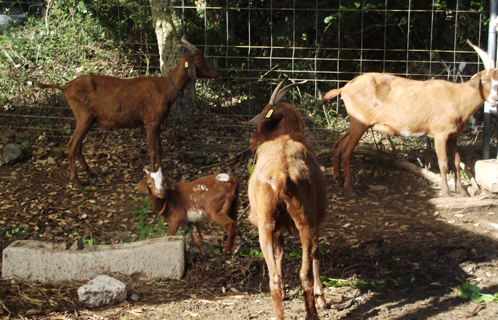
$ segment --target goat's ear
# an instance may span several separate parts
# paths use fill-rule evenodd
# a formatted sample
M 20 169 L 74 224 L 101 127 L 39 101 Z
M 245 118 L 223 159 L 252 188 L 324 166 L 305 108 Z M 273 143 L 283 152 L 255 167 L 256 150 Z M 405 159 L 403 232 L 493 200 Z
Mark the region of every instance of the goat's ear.
M 163 181 L 165 185 L 165 188 L 168 190 L 174 190 L 175 188 L 175 184 L 173 180 L 168 177 L 164 176 Z
M 263 111 L 263 112 L 256 116 L 252 119 L 246 122 L 242 122 L 242 124 L 251 125 L 258 125 L 263 122 L 266 121 L 279 121 L 283 118 L 285 113 L 281 109 L 277 107 L 278 108 L 271 108 L 267 111 L 264 111 L 266 108 Z
M 196 70 L 196 66 L 192 60 L 190 59 L 189 59 L 185 62 L 184 69 L 184 70 L 187 76 L 192 79 L 194 80 L 197 79 Z
M 149 189 L 147 185 L 147 180 L 146 178 L 142 178 L 137 185 L 138 191 L 143 194 L 150 194 Z
M 242 124 L 249 125 L 257 125 L 262 122 L 266 120 L 266 114 L 260 113 L 262 114 L 260 114 L 256 116 L 252 119 L 248 121 L 244 122 L 242 122 Z
M 481 80 L 482 72 L 480 72 L 476 74 L 468 81 L 469 86 L 475 89 L 479 88 L 479 87 Z

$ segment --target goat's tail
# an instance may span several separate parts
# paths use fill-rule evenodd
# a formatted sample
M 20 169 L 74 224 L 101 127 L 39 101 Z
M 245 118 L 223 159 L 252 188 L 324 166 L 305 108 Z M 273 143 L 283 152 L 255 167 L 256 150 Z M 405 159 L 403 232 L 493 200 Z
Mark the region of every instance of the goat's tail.
M 336 97 L 341 94 L 342 88 L 338 88 L 340 89 L 333 89 L 327 92 L 324 96 L 321 102 L 319 103 L 318 107 L 319 107 L 326 103 L 330 100 Z
M 280 174 L 272 178 L 271 185 L 272 187 L 275 191 L 275 196 L 273 200 L 273 206 L 274 208 L 278 208 L 278 206 L 283 205 L 287 206 L 288 200 L 289 200 L 289 196 L 287 195 L 288 191 L 289 183 L 289 176 L 281 172 Z
M 65 89 L 61 86 L 53 84 L 45 84 L 38 82 L 36 84 L 37 87 L 42 88 L 54 88 L 62 90 L 63 90 Z

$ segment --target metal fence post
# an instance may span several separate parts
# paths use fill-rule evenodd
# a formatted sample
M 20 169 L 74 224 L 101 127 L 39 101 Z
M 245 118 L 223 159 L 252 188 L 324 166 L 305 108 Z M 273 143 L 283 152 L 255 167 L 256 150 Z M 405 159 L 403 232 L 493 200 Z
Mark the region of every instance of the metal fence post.
M 496 21 L 498 6 L 498 0 L 491 0 L 490 19 L 489 24 L 488 47 L 488 55 L 496 62 L 496 39 L 497 28 Z M 484 119 L 483 142 L 483 159 L 490 159 L 490 147 L 491 125 L 491 116 L 490 112 L 492 107 L 485 101 L 484 108 Z

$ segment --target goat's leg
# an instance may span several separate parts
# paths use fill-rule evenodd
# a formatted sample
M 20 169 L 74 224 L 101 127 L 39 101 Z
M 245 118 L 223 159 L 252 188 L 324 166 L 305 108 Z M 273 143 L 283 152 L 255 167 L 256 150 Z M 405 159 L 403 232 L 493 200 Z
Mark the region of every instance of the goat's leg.
M 161 165 L 160 146 L 159 148 L 156 146 L 160 145 L 160 125 L 154 124 L 146 124 L 147 138 L 148 149 L 150 164 L 150 170 L 157 172 Z
M 312 262 L 317 256 L 317 240 L 313 239 L 316 236 L 312 235 L 311 228 L 306 224 L 301 224 L 302 228 L 300 228 L 300 234 L 302 245 L 302 264 L 300 272 L 300 277 L 304 294 L 306 313 L 306 319 L 318 319 L 317 309 L 316 308 L 315 303 L 313 279 L 313 266 Z
M 351 178 L 350 161 L 353 151 L 364 132 L 368 129 L 369 126 L 362 123 L 350 116 L 350 127 L 348 130 L 348 138 L 343 148 L 342 149 L 342 163 L 344 174 L 344 187 L 348 190 L 350 195 L 354 197 L 358 195 L 355 191 L 353 187 L 352 179 Z
M 189 223 L 188 226 L 192 233 L 192 240 L 194 244 L 198 249 L 201 254 L 205 256 L 206 254 L 202 241 L 202 235 L 196 223 Z
M 224 256 L 229 253 L 230 253 L 235 243 L 238 229 L 237 226 L 237 222 L 233 220 L 229 217 L 224 212 L 220 211 L 220 212 L 212 214 L 207 213 L 211 220 L 222 227 L 227 233 L 227 238 L 224 249 L 221 256 Z M 240 237 L 240 231 L 239 234 Z M 239 241 L 240 243 L 240 238 Z
M 83 133 L 81 138 L 77 144 L 76 145 L 76 156 L 79 162 L 86 174 L 86 178 L 89 179 L 93 177 L 94 177 L 94 175 L 91 171 L 88 165 L 83 156 L 82 149 L 82 143 L 84 138 L 90 129 L 91 128 L 91 124 L 90 124 Z
M 347 142 L 349 134 L 349 129 L 334 143 L 333 150 L 333 176 L 337 186 L 342 186 L 343 182 L 344 182 L 341 177 L 341 163 L 342 153 L 344 146 Z
M 160 131 L 161 127 L 162 126 L 158 125 L 156 130 L 155 137 L 155 145 L 154 147 L 156 151 L 155 152 L 155 163 L 156 171 L 160 169 L 158 168 L 162 168 L 162 153 L 161 140 Z
M 75 159 L 75 155 L 78 159 L 80 164 L 87 173 L 87 177 L 91 176 L 91 172 L 81 152 L 81 145 L 84 138 L 88 132 L 93 122 L 93 119 L 89 117 L 82 117 L 76 118 L 76 124 L 74 132 L 70 140 L 67 145 L 68 155 L 68 161 L 71 174 L 70 178 L 74 183 L 74 187 L 79 188 L 83 188 L 79 179 L 78 176 Z
M 275 256 L 276 266 L 276 270 L 281 279 L 281 285 L 283 289 L 284 295 L 284 300 L 285 298 L 285 282 L 283 274 L 283 260 L 285 251 L 284 244 L 284 240 L 283 233 L 274 233 L 274 246 Z
M 314 292 L 315 301 L 315 305 L 317 308 L 322 310 L 326 308 L 326 302 L 323 295 L 323 288 L 320 277 L 320 270 L 319 272 L 320 264 L 320 257 L 321 253 L 317 250 L 315 250 L 315 254 L 312 256 L 313 270 Z M 315 231 L 314 229 L 312 234 L 313 240 L 317 242 L 312 246 L 318 248 L 318 227 Z
M 457 138 L 456 136 L 448 139 L 447 144 L 447 148 L 450 161 L 448 162 L 454 164 L 455 176 L 455 190 L 463 197 L 469 197 L 469 195 L 463 187 L 461 182 L 460 171 L 460 156 L 458 152 Z
M 445 135 L 444 137 L 440 136 L 435 136 L 435 146 L 436 152 L 438 159 L 441 177 L 442 182 L 441 185 L 442 190 L 441 192 L 443 197 L 449 197 L 451 196 L 447 182 L 447 175 L 449 170 L 448 165 L 447 151 L 446 148 L 448 138 Z
M 274 251 L 273 234 L 275 225 L 275 221 L 268 221 L 265 219 L 261 219 L 258 225 L 260 246 L 264 256 L 268 268 L 270 288 L 275 307 L 276 319 L 278 320 L 282 320 L 284 315 L 283 305 L 283 301 L 285 297 L 285 291 L 283 287 L 282 278 L 277 270 Z M 267 213 L 265 217 L 272 217 L 271 213 Z
M 167 234 L 168 236 L 172 236 L 176 235 L 177 232 L 179 228 L 181 221 L 177 219 L 176 220 L 174 216 L 172 216 L 170 221 L 170 225 Z

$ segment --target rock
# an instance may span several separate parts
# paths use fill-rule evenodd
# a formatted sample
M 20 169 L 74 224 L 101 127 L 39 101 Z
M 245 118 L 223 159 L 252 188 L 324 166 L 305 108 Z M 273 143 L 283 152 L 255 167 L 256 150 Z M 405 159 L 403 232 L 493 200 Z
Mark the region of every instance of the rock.
M 18 144 L 14 144 L 10 143 L 12 144 L 7 144 L 3 149 L 3 161 L 8 164 L 12 164 L 18 160 L 22 159 L 23 155 L 22 150 L 22 146 Z
M 126 285 L 120 281 L 106 275 L 100 275 L 93 279 L 87 284 L 81 287 L 77 290 L 80 301 L 92 305 L 97 306 L 101 306 L 107 304 L 123 301 L 125 299 L 127 294 Z
M 498 193 L 498 159 L 490 159 L 486 160 L 482 160 L 476 161 L 475 166 L 475 178 L 478 184 L 483 188 L 493 193 Z

